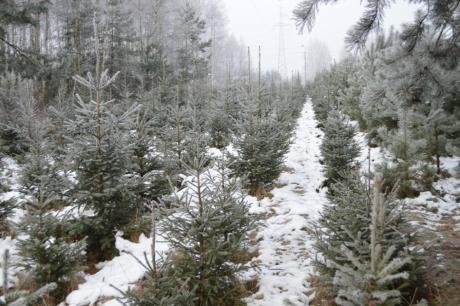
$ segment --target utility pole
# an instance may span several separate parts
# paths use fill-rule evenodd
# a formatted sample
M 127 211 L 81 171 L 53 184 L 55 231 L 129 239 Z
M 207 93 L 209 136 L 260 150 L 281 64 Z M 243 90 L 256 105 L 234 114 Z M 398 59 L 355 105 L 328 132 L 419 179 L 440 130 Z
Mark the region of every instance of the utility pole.
M 279 23 L 275 26 L 279 28 L 279 39 L 278 44 L 279 48 L 278 53 L 278 71 L 281 75 L 283 77 L 287 77 L 288 72 L 287 69 L 287 65 L 286 54 L 285 45 L 284 28 L 289 26 L 288 24 L 283 22 L 283 16 L 282 7 L 280 7 L 280 18 Z
M 211 93 L 213 93 L 214 89 L 214 84 L 215 64 L 215 46 L 216 34 L 215 25 L 214 16 L 213 14 L 211 21 L 211 49 L 210 47 L 211 55 L 211 74 L 210 78 L 211 86 Z
M 248 80 L 249 90 L 251 93 L 251 55 L 250 48 L 248 45 Z
M 261 91 L 261 46 L 259 45 L 258 64 L 258 88 L 257 92 L 258 104 L 258 108 L 259 116 L 263 115 L 262 114 L 262 110 Z
M 258 89 L 260 93 L 261 85 L 261 47 L 259 44 L 259 50 L 258 67 Z
M 304 53 L 304 86 L 308 85 L 307 84 L 307 51 L 305 48 Z

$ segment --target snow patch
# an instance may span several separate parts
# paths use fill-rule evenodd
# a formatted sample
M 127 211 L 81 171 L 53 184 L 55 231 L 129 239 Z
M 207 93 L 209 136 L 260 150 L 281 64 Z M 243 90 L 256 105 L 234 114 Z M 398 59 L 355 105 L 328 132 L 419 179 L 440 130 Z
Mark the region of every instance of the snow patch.
M 312 241 L 304 230 L 311 220 L 318 218 L 319 213 L 326 202 L 324 191 L 317 190 L 324 180 L 321 166 L 319 162 L 322 131 L 318 129 L 311 102 L 309 100 L 305 106 L 298 121 L 294 139 L 286 158 L 285 164 L 291 171 L 282 173 L 277 182 L 284 187 L 272 189 L 273 199 L 265 198 L 259 201 L 253 197 L 248 197 L 251 207 L 250 213 L 259 214 L 265 213 L 269 216 L 260 227 L 257 238 L 261 240 L 258 246 L 259 256 L 253 259 L 252 263 L 258 265 L 258 271 L 247 271 L 245 278 L 257 277 L 259 281 L 259 292 L 246 299 L 249 306 L 293 305 L 298 306 L 308 305 L 310 297 L 305 294 L 309 286 L 307 280 L 308 276 L 314 271 L 311 265 L 312 252 Z
M 82 284 L 66 298 L 66 303 L 70 306 L 77 306 L 94 305 L 101 300 L 102 297 L 106 298 L 111 297 L 115 298 L 123 295 L 117 290 L 126 291 L 136 285 L 137 282 L 142 279 L 145 274 L 145 269 L 136 259 L 136 258 L 143 262 L 145 261 L 145 256 L 150 260 L 152 255 L 151 250 L 152 239 L 142 234 L 139 239 L 139 243 L 132 242 L 117 235 L 116 240 L 116 248 L 120 251 L 120 255 L 109 261 L 104 262 L 97 265 L 100 270 L 94 275 L 85 275 L 85 283 Z M 168 246 L 161 237 L 157 237 L 156 246 L 157 252 L 162 253 L 168 250 Z M 105 305 L 122 305 L 114 300 L 105 303 Z

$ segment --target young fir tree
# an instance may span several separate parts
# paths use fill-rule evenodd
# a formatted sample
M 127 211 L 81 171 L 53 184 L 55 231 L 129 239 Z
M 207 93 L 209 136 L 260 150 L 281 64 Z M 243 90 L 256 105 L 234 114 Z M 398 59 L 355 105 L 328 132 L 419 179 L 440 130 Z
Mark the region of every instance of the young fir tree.
M 441 156 L 446 155 L 447 153 L 447 149 L 448 141 L 446 133 L 452 127 L 456 125 L 453 122 L 455 119 L 442 109 L 442 108 L 436 100 L 436 102 L 432 102 L 432 106 L 428 115 L 424 121 L 425 123 L 424 128 L 420 129 L 424 131 L 427 139 L 427 155 L 434 157 L 436 168 L 436 172 L 439 176 L 441 173 Z
M 316 76 L 314 83 L 315 85 L 309 93 L 312 98 L 314 110 L 317 118 L 322 122 L 326 121 L 329 113 L 341 106 L 343 91 L 349 87 L 348 81 L 349 75 L 352 72 L 350 62 L 346 61 L 342 63 L 334 64 L 329 71 L 325 71 Z
M 153 256 L 151 263 L 145 256 L 145 262 L 138 258 L 135 259 L 145 268 L 146 274 L 141 284 L 143 289 L 142 292 L 130 290 L 124 292 L 118 289 L 123 296 L 117 299 L 121 304 L 129 306 L 194 306 L 196 299 L 193 290 L 189 290 L 189 279 L 183 280 L 182 270 L 178 269 L 170 262 L 168 257 L 165 261 L 157 260 L 155 244 L 156 238 L 156 213 L 159 207 L 158 202 L 154 202 L 151 206 L 152 212 L 152 228 L 151 237 L 153 242 L 151 247 Z
M 339 306 L 392 305 L 401 305 L 402 295 L 400 288 L 404 288 L 409 283 L 411 275 L 410 266 L 412 259 L 405 244 L 398 237 L 400 227 L 394 227 L 394 218 L 401 218 L 396 211 L 388 211 L 388 203 L 381 191 L 381 183 L 378 177 L 375 183 L 375 190 L 372 200 L 372 206 L 369 231 L 370 239 L 363 240 L 362 236 L 358 234 L 353 242 L 348 245 L 344 243 L 341 247 L 342 255 L 344 262 L 340 263 L 332 259 L 328 263 L 329 267 L 335 270 L 333 284 L 338 290 L 336 302 Z M 353 249 L 356 244 L 369 250 L 369 255 L 365 256 Z
M 202 156 L 196 158 L 188 169 L 188 177 L 185 183 L 186 187 L 175 195 L 173 202 L 173 213 L 169 212 L 160 225 L 161 230 L 172 247 L 173 255 L 171 259 L 171 271 L 174 275 L 178 284 L 175 288 L 185 288 L 193 297 L 193 305 L 199 306 L 224 305 L 230 306 L 243 305 L 241 288 L 236 273 L 244 267 L 237 261 L 238 255 L 242 250 L 245 235 L 252 226 L 252 222 L 248 214 L 248 207 L 234 179 L 230 179 L 223 165 L 217 166 L 218 170 L 206 169 L 207 159 Z
M 392 189 L 398 186 L 397 193 L 399 198 L 418 196 L 417 186 L 415 186 L 415 180 L 417 180 L 417 173 L 419 169 L 418 165 L 420 161 L 426 160 L 426 152 L 425 154 L 426 142 L 422 139 L 417 139 L 414 134 L 413 124 L 417 115 L 413 112 L 402 108 L 397 130 L 389 131 L 383 128 L 378 131 L 383 144 L 392 153 L 393 159 L 391 163 L 384 161 L 383 164 L 376 166 L 385 178 L 384 185 L 384 189 Z
M 10 223 L 8 219 L 13 213 L 16 206 L 15 200 L 13 198 L 7 199 L 2 195 L 9 190 L 7 183 L 6 185 L 1 177 L 0 179 L 0 237 L 7 236 L 10 232 Z M 3 173 L 3 162 L 0 156 L 0 173 Z
M 333 192 L 329 194 L 329 203 L 325 208 L 317 224 L 312 227 L 312 232 L 316 241 L 314 247 L 319 254 L 316 258 L 315 265 L 324 286 L 328 287 L 331 293 L 337 297 L 336 301 L 340 305 L 369 305 L 375 298 L 376 305 L 395 305 L 388 302 L 394 298 L 398 298 L 409 293 L 412 287 L 407 285 L 415 283 L 415 265 L 409 265 L 408 256 L 408 247 L 411 240 L 411 235 L 407 233 L 407 224 L 401 211 L 400 202 L 394 200 L 393 193 L 385 199 L 381 191 L 381 182 L 377 178 L 376 185 L 379 191 L 371 198 L 367 185 L 357 172 L 348 176 L 343 180 L 332 185 Z
M 108 71 L 103 69 L 104 58 L 100 47 L 96 21 L 93 24 L 95 29 L 96 71 L 94 78 L 90 73 L 86 79 L 80 76 L 75 76 L 75 81 L 90 91 L 92 99 L 88 102 L 84 102 L 78 94 L 74 120 L 70 120 L 67 124 L 72 133 L 72 153 L 75 158 L 74 164 L 78 182 L 74 191 L 77 204 L 94 212 L 94 216 L 82 218 L 77 229 L 82 236 L 88 235 L 88 250 L 98 257 L 106 258 L 114 255 L 116 251 L 114 233 L 130 223 L 135 216 L 137 204 L 133 200 L 133 194 L 129 189 L 126 175 L 129 168 L 130 145 L 126 139 L 138 107 L 133 106 L 120 115 L 112 113 L 113 100 L 106 101 L 104 98 L 105 90 L 114 83 L 117 74 L 109 78 Z
M 168 180 L 164 176 L 162 161 L 157 150 L 157 145 L 154 141 L 153 119 L 150 119 L 147 111 L 143 108 L 137 115 L 134 125 L 134 129 L 130 132 L 130 143 L 132 144 L 130 161 L 129 178 L 130 189 L 133 193 L 133 200 L 137 205 L 137 209 L 135 221 L 132 225 L 133 229 L 138 229 L 145 231 L 148 223 L 148 219 L 145 215 L 146 206 L 150 205 L 151 201 L 156 201 L 164 195 L 171 192 Z
M 15 203 L 12 199 L 6 200 L 1 199 L 0 202 L 0 237 L 3 237 L 8 235 L 10 231 L 10 223 L 8 219 L 13 213 L 15 207 Z
M 215 148 L 222 149 L 228 145 L 231 139 L 234 124 L 234 120 L 231 116 L 230 106 L 230 102 L 227 98 L 225 93 L 219 92 L 216 98 L 214 98 L 210 107 L 209 119 L 207 123 L 210 136 L 210 145 Z
M 165 169 L 167 174 L 174 180 L 176 180 L 176 176 L 182 171 L 182 162 L 186 153 L 187 140 L 190 139 L 189 134 L 189 129 L 191 125 L 191 110 L 189 107 L 180 105 L 178 99 L 176 99 L 175 104 L 171 106 L 167 106 L 164 113 L 165 114 L 163 125 L 160 129 L 160 138 L 162 142 L 163 152 L 165 163 Z
M 2 255 L 3 263 L 2 261 L 3 286 L 2 290 L 3 296 L 0 300 L 0 306 L 34 306 L 44 304 L 45 306 L 47 296 L 49 293 L 57 288 L 57 286 L 55 283 L 51 283 L 44 286 L 33 292 L 28 292 L 24 290 L 20 290 L 16 288 L 14 291 L 10 291 L 8 275 L 10 275 L 8 271 L 10 267 L 10 254 L 9 249 L 6 249 Z
M 329 202 L 324 208 L 313 232 L 316 240 L 314 247 L 322 256 L 318 257 L 314 264 L 324 283 L 330 286 L 336 270 L 329 268 L 326 261 L 332 260 L 340 263 L 342 255 L 341 245 L 350 245 L 359 234 L 361 239 L 365 241 L 369 239 L 369 231 L 367 230 L 370 219 L 370 213 L 369 192 L 367 189 L 367 184 L 361 180 L 358 173 L 349 173 L 344 179 L 331 185 L 328 195 Z M 360 245 L 354 245 L 356 252 L 361 252 L 361 256 L 369 256 L 369 252 Z
M 258 112 L 259 104 L 249 96 L 248 115 L 242 121 L 238 127 L 238 131 L 241 136 L 235 141 L 235 148 L 238 154 L 232 157 L 232 162 L 230 166 L 234 176 L 240 177 L 246 180 L 246 185 L 251 195 L 263 196 L 265 193 L 265 188 L 277 178 L 281 172 L 281 167 L 284 161 L 284 157 L 288 150 L 291 133 L 287 126 L 288 122 L 279 122 L 272 113 Z
M 337 98 L 338 102 L 342 109 L 344 114 L 348 115 L 352 120 L 358 121 L 360 128 L 366 128 L 366 122 L 363 116 L 360 106 L 362 91 L 365 81 L 364 77 L 365 69 L 361 66 L 361 62 L 358 58 L 354 58 L 350 57 L 344 61 L 343 65 L 347 66 L 348 77 L 347 78 L 346 87 L 341 89 Z
M 196 298 L 191 290 L 190 292 L 188 282 L 180 283 L 181 271 L 174 271 L 174 266 L 165 266 L 163 271 L 152 271 L 151 267 L 146 267 L 147 275 L 143 283 L 142 282 L 144 290 L 141 294 L 131 291 L 127 292 L 121 292 L 123 297 L 117 300 L 127 306 L 196 306 L 195 302 Z
M 11 225 L 9 220 L 8 220 L 12 215 L 16 206 L 16 204 L 14 198 L 6 199 L 4 198 L 2 194 L 8 190 L 7 186 L 3 184 L 2 180 L 0 178 L 0 237 L 2 237 L 7 236 L 10 232 L 10 227 Z M 2 169 L 1 166 L 1 160 L 0 163 L 0 170 Z
M 321 151 L 323 158 L 326 179 L 328 185 L 332 184 L 343 179 L 343 174 L 349 172 L 356 166 L 356 159 L 360 153 L 360 148 L 355 139 L 356 133 L 355 127 L 351 125 L 347 118 L 338 111 L 334 111 L 330 112 L 324 126 L 324 137 L 321 146 Z
M 56 130 L 51 121 L 46 114 L 38 110 L 34 101 L 21 106 L 20 117 L 24 127 L 18 131 L 29 150 L 24 155 L 20 181 L 24 192 L 28 195 L 37 197 L 41 194 L 47 198 L 53 198 L 55 206 L 63 206 L 68 205 L 68 191 L 70 188 L 70 183 L 64 174 L 64 170 L 63 161 L 60 157 L 60 145 L 55 141 L 57 140 L 54 136 Z
M 67 287 L 78 272 L 82 269 L 85 258 L 85 252 L 86 242 L 83 240 L 75 242 L 69 239 L 69 228 L 66 224 L 66 220 L 54 211 L 50 211 L 55 200 L 52 195 L 43 193 L 43 188 L 38 188 L 40 191 L 37 196 L 30 195 L 30 199 L 26 204 L 27 212 L 20 225 L 20 232 L 23 238 L 18 242 L 18 253 L 23 259 L 19 265 L 23 267 L 30 276 L 34 286 L 41 287 L 54 283 L 56 287 L 51 294 L 59 300 L 64 297 L 67 292 Z
M 205 114 L 207 107 L 203 104 L 207 103 L 204 97 L 198 97 L 196 96 L 191 99 L 189 106 L 190 113 L 189 114 L 189 123 L 185 140 L 184 153 L 183 158 L 181 162 L 187 164 L 193 164 L 195 160 L 201 158 L 207 154 L 207 150 L 209 143 L 209 135 L 206 129 L 207 115 Z

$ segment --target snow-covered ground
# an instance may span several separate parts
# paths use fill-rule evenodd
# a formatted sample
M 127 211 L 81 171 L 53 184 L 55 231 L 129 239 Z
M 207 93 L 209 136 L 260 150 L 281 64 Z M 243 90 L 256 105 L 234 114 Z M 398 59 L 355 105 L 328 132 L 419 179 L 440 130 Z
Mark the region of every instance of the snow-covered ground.
M 287 168 L 278 179 L 278 185 L 283 187 L 276 188 L 271 192 L 274 198 L 259 201 L 252 199 L 251 213 L 266 214 L 267 219 L 263 221 L 258 234 L 258 240 L 259 256 L 252 260 L 260 267 L 255 272 L 259 280 L 259 291 L 247 299 L 248 305 L 257 306 L 308 305 L 309 298 L 307 294 L 309 287 L 307 279 L 312 271 L 311 263 L 312 243 L 305 230 L 310 221 L 316 219 L 326 200 L 324 191 L 316 192 L 324 179 L 319 161 L 322 132 L 316 127 L 317 123 L 315 119 L 312 105 L 309 100 L 305 105 L 300 117 L 293 142 L 287 155 L 285 164 Z
M 101 269 L 97 273 L 85 276 L 85 282 L 82 284 L 66 298 L 66 305 L 73 306 L 95 305 L 103 299 L 107 301 L 103 305 L 110 306 L 114 306 L 123 305 L 115 300 L 110 300 L 110 298 L 121 297 L 120 290 L 125 292 L 137 284 L 142 279 L 145 274 L 146 270 L 138 261 L 144 262 L 146 258 L 151 261 L 151 238 L 147 238 L 142 234 L 139 239 L 138 243 L 132 242 L 124 239 L 119 236 L 116 239 L 116 248 L 120 251 L 120 255 L 107 262 L 99 263 L 97 268 Z M 157 252 L 161 253 L 167 250 L 168 246 L 161 237 L 157 237 L 156 242 L 156 246 Z
M 405 199 L 405 204 L 410 211 L 417 213 L 424 218 L 418 221 L 413 219 L 412 223 L 435 231 L 444 217 L 453 217 L 455 221 L 460 221 L 458 214 L 460 211 L 459 201 L 460 203 L 460 178 L 458 177 L 457 168 L 460 163 L 460 157 L 445 157 L 441 159 L 441 168 L 448 173 L 448 177 L 439 179 L 438 181 L 433 183 L 432 190 L 430 191 L 421 192 L 418 197 L 411 199 Z M 460 224 L 454 227 L 455 231 L 460 232 Z

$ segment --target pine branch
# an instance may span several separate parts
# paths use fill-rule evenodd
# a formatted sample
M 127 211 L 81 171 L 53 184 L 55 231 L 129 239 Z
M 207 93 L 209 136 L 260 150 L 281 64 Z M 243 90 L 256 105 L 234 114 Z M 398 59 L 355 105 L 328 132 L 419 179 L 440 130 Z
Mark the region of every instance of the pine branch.
M 302 33 L 305 27 L 310 31 L 311 31 L 313 27 L 318 9 L 319 4 L 328 4 L 337 2 L 339 0 L 305 0 L 298 4 L 294 11 L 295 18 L 297 27 L 298 27 Z
M 383 20 L 384 14 L 384 9 L 389 6 L 390 2 L 389 0 L 368 0 L 367 2 L 366 9 L 363 15 L 357 24 L 347 33 L 346 42 L 349 48 L 353 50 L 360 50 L 364 49 L 366 43 L 369 36 L 372 31 L 380 29 L 381 24 Z

